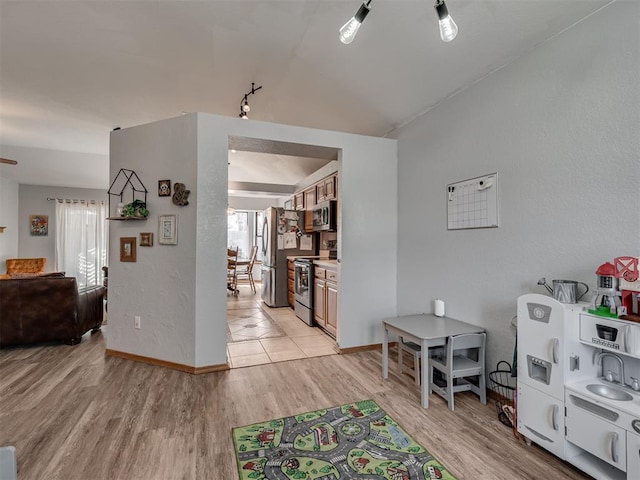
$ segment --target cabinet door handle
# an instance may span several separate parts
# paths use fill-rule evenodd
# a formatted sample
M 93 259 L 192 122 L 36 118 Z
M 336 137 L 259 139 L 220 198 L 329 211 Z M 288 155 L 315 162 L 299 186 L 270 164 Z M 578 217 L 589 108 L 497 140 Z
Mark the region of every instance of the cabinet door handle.
M 552 425 L 554 430 L 556 431 L 558 430 L 557 415 L 559 411 L 559 406 L 554 404 L 552 410 Z
M 553 338 L 552 343 L 552 360 L 554 364 L 558 364 L 558 359 L 559 339 L 557 338 Z
M 611 444 L 611 457 L 613 462 L 617 463 L 619 459 L 618 456 L 617 451 L 618 437 L 619 439 L 618 433 L 614 432 L 612 433 Z

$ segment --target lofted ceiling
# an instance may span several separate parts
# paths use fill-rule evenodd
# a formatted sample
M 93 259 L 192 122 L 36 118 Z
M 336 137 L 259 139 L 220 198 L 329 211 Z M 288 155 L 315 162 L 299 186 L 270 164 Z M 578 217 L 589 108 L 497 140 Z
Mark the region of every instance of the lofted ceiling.
M 0 1 L 0 157 L 18 160 L 18 166 L 0 164 L 0 176 L 27 184 L 107 188 L 109 133 L 115 127 L 125 128 L 197 111 L 238 117 L 242 98 L 253 82 L 264 87 L 249 98 L 251 106 L 250 119 L 376 136 L 393 135 L 393 131 L 411 121 L 448 97 L 478 81 L 611 2 L 607 0 L 447 0 L 448 9 L 460 28 L 458 36 L 452 43 L 441 42 L 432 0 L 373 0 L 372 9 L 353 44 L 346 46 L 338 42 L 338 29 L 360 7 L 358 0 L 69 1 Z M 245 155 L 240 149 L 231 159 L 230 176 L 241 182 L 243 175 L 269 183 L 288 183 L 314 166 L 313 157 L 251 151 Z M 270 168 L 260 168 L 260 162 L 274 162 Z

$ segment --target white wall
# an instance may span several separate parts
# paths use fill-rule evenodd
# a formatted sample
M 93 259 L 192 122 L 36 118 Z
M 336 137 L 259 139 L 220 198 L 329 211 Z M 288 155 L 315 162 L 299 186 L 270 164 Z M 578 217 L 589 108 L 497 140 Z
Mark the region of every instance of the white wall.
M 55 246 L 56 230 L 55 201 L 48 201 L 47 198 L 82 199 L 86 200 L 107 201 L 106 190 L 47 186 L 19 185 L 19 243 L 18 256 L 22 258 L 43 257 L 47 258 L 46 271 L 55 271 Z M 30 222 L 28 217 L 33 214 L 42 215 L 48 215 L 49 226 L 47 236 L 31 236 L 30 231 Z
M 4 231 L 4 233 L 0 233 L 0 273 L 5 273 L 6 258 L 18 258 L 18 216 L 19 188 L 18 184 L 11 180 L 0 177 L 0 226 L 8 227 Z
M 157 215 L 161 213 L 177 213 L 179 218 L 178 246 L 138 247 L 138 262 L 132 263 L 110 262 L 108 348 L 197 367 L 224 364 L 226 360 L 226 263 L 227 153 L 229 135 L 241 136 L 332 147 L 342 149 L 340 184 L 342 228 L 342 255 L 339 305 L 340 325 L 337 340 L 343 348 L 380 342 L 380 318 L 396 314 L 397 151 L 395 140 L 367 137 L 204 114 L 193 114 L 111 133 L 111 178 L 121 167 L 134 169 L 152 192 L 158 179 L 182 180 L 192 192 L 190 207 L 173 207 L 167 200 L 150 194 L 149 207 L 151 215 L 144 226 L 134 222 L 112 222 L 110 230 L 110 255 L 117 259 L 117 239 L 122 236 L 137 236 L 140 231 L 157 231 Z M 133 315 L 142 316 L 142 329 L 133 328 Z
M 595 287 L 595 269 L 602 263 L 622 255 L 640 255 L 640 110 L 640 5 L 636 2 L 616 2 L 501 70 L 446 101 L 399 132 L 399 200 L 398 313 L 432 312 L 431 300 L 438 297 L 446 301 L 447 315 L 485 326 L 488 331 L 488 365 L 492 368 L 499 359 L 511 361 L 514 341 L 508 325 L 516 310 L 516 297 L 527 292 L 546 293 L 536 282 L 542 275 L 549 279 L 577 279 Z M 500 228 L 447 231 L 445 184 L 493 172 L 499 174 Z

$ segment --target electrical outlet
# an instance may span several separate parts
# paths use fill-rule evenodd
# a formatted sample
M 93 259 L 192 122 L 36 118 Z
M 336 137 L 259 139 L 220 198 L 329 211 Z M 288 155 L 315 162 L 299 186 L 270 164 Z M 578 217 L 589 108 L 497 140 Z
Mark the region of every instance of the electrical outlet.
M 134 319 L 134 328 L 136 329 L 140 329 L 141 327 L 141 317 L 139 316 L 135 316 Z

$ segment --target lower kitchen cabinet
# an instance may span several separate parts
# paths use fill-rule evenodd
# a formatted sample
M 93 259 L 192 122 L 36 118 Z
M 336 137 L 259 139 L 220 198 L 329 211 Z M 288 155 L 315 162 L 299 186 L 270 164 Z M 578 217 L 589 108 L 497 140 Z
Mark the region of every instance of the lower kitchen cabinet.
M 314 318 L 317 324 L 328 333 L 335 338 L 337 333 L 337 298 L 338 292 L 337 271 L 323 268 L 315 267 L 314 303 Z
M 288 303 L 291 308 L 295 308 L 295 280 L 294 261 L 289 259 L 287 262 L 287 273 L 288 295 Z
M 572 402 L 567 402 L 566 419 L 566 436 L 568 441 L 624 472 L 627 472 L 627 459 L 626 430 L 583 409 L 588 408 L 592 409 L 600 415 L 614 414 L 616 413 L 590 402 L 578 398 L 579 403 L 586 405 L 582 408 L 577 406 Z M 577 398 L 572 395 L 572 399 Z
M 565 429 L 564 402 L 539 391 L 523 383 L 519 383 L 517 395 L 518 407 L 517 423 L 518 431 L 526 437 L 563 459 L 565 458 Z
M 632 472 L 637 472 L 640 476 L 640 435 L 634 433 L 629 431 L 627 434 L 627 471 L 630 476 Z

